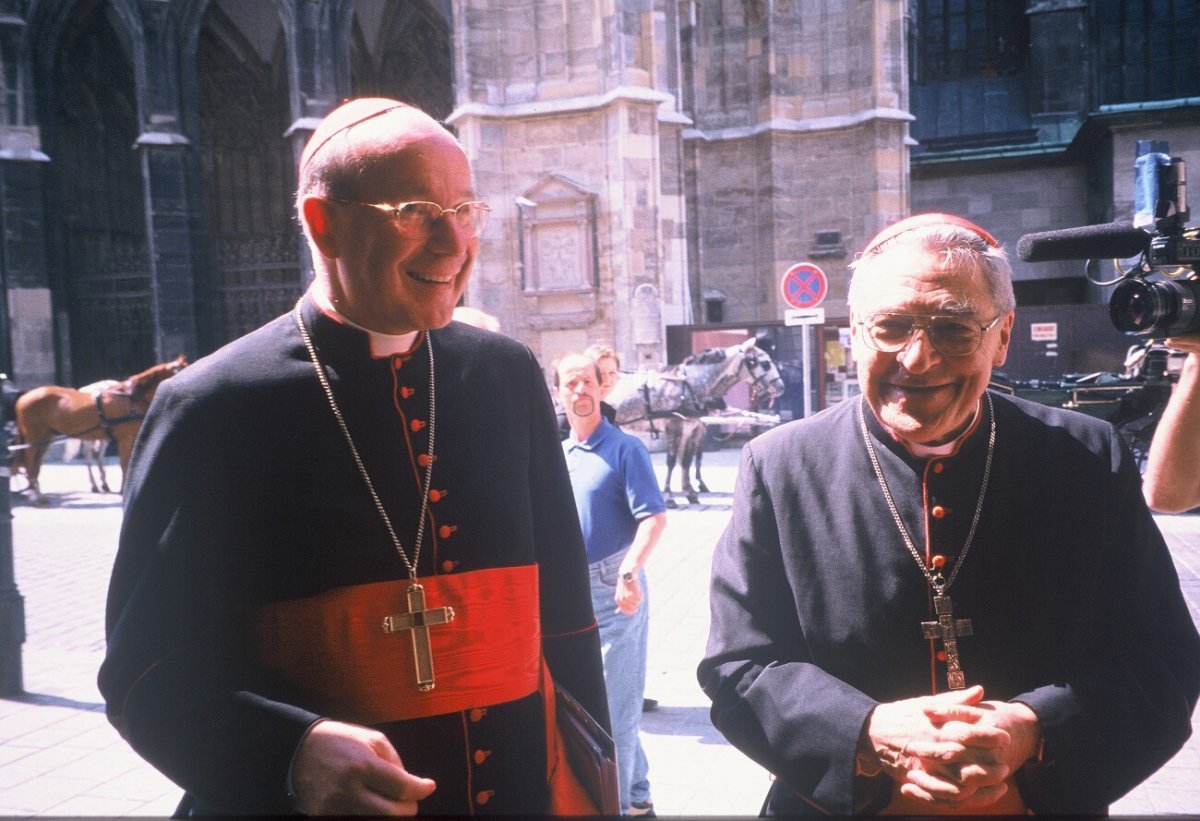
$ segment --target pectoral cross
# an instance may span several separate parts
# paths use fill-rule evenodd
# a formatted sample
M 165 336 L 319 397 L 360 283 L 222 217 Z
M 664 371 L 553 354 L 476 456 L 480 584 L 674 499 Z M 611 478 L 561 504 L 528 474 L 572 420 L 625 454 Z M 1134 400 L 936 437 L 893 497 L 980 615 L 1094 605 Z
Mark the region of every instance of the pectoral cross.
M 946 595 L 935 595 L 933 600 L 935 612 L 938 617 L 938 621 L 922 622 L 923 634 L 926 639 L 942 639 L 946 660 L 948 685 L 951 690 L 965 688 L 965 675 L 960 665 L 957 644 L 957 637 L 973 635 L 971 619 L 954 619 L 953 614 L 953 606 L 951 598 Z
M 402 631 L 411 631 L 418 690 L 427 692 L 435 688 L 433 661 L 429 638 L 429 626 L 448 624 L 455 619 L 455 613 L 452 607 L 445 607 L 426 609 L 424 590 L 423 586 L 415 582 L 407 590 L 408 612 L 388 616 L 383 619 L 383 629 L 386 634 Z

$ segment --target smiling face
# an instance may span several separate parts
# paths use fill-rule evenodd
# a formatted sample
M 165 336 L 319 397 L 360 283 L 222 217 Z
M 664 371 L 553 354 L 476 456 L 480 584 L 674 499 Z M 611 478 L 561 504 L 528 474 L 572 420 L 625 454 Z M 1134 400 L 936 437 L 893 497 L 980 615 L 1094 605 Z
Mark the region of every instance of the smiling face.
M 435 221 L 427 236 L 409 236 L 402 232 L 385 212 L 357 203 L 312 196 L 304 205 L 305 220 L 325 262 L 318 266 L 316 287 L 323 288 L 336 310 L 356 324 L 382 333 L 399 334 L 444 326 L 451 321 L 454 308 L 466 288 L 479 243 L 447 215 Z M 417 110 L 401 110 L 355 127 L 353 135 L 353 153 L 364 164 L 350 191 L 336 191 L 338 197 L 363 203 L 432 202 L 449 209 L 475 199 L 467 158 L 455 139 L 433 120 Z
M 936 256 L 913 244 L 885 252 L 859 267 L 855 274 L 857 298 L 853 312 L 853 350 L 863 394 L 879 421 L 895 436 L 918 444 L 937 445 L 952 441 L 968 427 L 989 380 L 992 368 L 1005 363 L 1013 320 L 1011 311 L 984 334 L 980 348 L 968 356 L 946 357 L 934 350 L 925 331 L 915 331 L 905 348 L 891 353 L 878 352 L 864 341 L 860 320 L 882 311 L 919 316 L 954 314 L 972 318 L 985 325 L 999 313 L 982 280 L 981 272 L 941 269 Z

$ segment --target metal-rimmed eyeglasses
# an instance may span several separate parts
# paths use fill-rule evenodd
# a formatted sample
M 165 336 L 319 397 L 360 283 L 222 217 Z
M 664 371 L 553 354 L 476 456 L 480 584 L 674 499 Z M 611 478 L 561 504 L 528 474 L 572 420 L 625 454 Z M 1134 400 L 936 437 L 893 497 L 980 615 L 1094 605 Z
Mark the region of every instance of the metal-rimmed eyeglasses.
M 864 341 L 872 348 L 883 353 L 897 352 L 907 347 L 916 331 L 923 330 L 932 346 L 939 354 L 949 357 L 960 357 L 972 355 L 980 348 L 985 333 L 995 326 L 1000 319 L 1000 315 L 985 324 L 972 317 L 951 315 L 916 316 L 898 313 L 878 312 L 860 322 Z
M 334 197 L 324 197 L 331 201 L 368 207 L 378 210 L 386 214 L 401 232 L 410 237 L 428 237 L 436 221 L 444 216 L 449 216 L 458 230 L 468 237 L 477 237 L 487 224 L 491 209 L 485 202 L 473 201 L 460 204 L 454 208 L 445 208 L 433 202 L 419 201 L 396 203 L 373 203 Z

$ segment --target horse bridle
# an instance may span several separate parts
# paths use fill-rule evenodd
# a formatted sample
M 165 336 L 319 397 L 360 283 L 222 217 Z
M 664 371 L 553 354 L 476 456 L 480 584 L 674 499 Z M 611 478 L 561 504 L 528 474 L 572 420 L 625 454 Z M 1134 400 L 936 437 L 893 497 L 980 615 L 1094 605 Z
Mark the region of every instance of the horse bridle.
M 769 388 L 765 384 L 769 368 L 756 356 L 752 359 L 751 355 L 747 354 L 742 361 L 741 366 L 745 368 L 752 379 L 750 387 L 752 391 L 756 389 L 771 392 Z M 756 369 L 760 370 L 762 374 L 756 375 Z

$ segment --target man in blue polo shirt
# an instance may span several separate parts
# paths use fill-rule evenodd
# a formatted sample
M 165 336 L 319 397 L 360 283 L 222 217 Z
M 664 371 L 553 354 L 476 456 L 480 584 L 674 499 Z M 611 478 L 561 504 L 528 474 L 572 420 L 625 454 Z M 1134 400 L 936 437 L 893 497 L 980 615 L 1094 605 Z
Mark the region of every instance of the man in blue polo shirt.
M 561 359 L 555 368 L 555 386 L 572 431 L 563 444 L 588 556 L 593 606 L 599 625 L 609 706 L 618 759 L 621 805 L 623 814 L 649 816 L 654 814 L 648 779 L 648 764 L 638 736 L 645 684 L 648 629 L 648 592 L 644 565 L 666 526 L 665 506 L 647 449 L 639 439 L 621 431 L 601 416 L 600 405 L 602 391 L 599 368 L 590 357 L 573 353 Z

